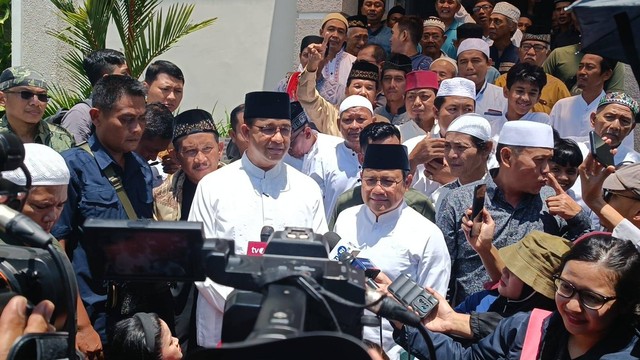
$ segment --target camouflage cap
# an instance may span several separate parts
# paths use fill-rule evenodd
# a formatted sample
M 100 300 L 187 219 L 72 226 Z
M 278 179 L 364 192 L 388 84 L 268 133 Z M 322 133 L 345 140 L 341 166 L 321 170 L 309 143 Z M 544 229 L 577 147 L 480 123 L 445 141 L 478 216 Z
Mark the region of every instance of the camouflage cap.
M 43 75 L 25 66 L 18 66 L 16 67 L 11 67 L 4 70 L 0 75 L 0 92 L 16 86 L 34 86 L 48 90 L 48 85 Z

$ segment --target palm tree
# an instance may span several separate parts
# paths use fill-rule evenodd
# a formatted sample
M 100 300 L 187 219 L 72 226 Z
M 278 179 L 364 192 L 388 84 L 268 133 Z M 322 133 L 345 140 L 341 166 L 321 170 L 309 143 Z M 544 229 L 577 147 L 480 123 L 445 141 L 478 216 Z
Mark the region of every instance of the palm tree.
M 90 95 L 91 87 L 82 65 L 84 56 L 93 51 L 105 48 L 108 26 L 111 21 L 114 23 L 123 46 L 122 50 L 125 56 L 132 77 L 139 78 L 151 61 L 165 52 L 177 43 L 182 37 L 211 25 L 218 18 L 212 18 L 195 24 L 190 21 L 195 5 L 175 4 L 170 6 L 165 15 L 159 7 L 161 0 L 86 0 L 77 8 L 73 0 L 50 0 L 58 10 L 58 15 L 68 26 L 61 31 L 48 31 L 49 34 L 73 48 L 63 59 L 63 66 L 72 81 L 72 90 L 53 85 L 50 92 L 52 98 L 48 110 L 54 112 L 59 108 L 69 108 Z

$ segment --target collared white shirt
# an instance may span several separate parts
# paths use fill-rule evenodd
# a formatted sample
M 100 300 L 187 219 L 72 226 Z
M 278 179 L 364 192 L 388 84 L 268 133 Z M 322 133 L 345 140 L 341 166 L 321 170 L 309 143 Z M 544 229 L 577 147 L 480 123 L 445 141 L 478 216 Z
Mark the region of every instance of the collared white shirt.
M 443 184 L 430 179 L 424 174 L 425 168 L 423 164 L 419 164 L 416 169 L 416 172 L 413 177 L 412 187 L 431 199 L 432 204 L 436 204 L 439 193 L 437 191 Z M 440 138 L 440 129 L 437 123 L 435 124 L 432 130 L 432 132 L 426 135 L 418 136 L 411 138 L 403 143 L 407 148 L 409 155 L 420 141 L 428 137 L 431 138 Z
M 235 254 L 246 254 L 248 241 L 259 241 L 260 232 L 263 226 L 268 225 L 279 231 L 288 226 L 311 228 L 316 233 L 325 234 L 327 227 L 320 191 L 315 182 L 291 167 L 281 162 L 272 169 L 265 171 L 257 167 L 250 161 L 245 153 L 240 160 L 207 175 L 199 182 L 190 212 L 189 221 L 199 221 L 203 223 L 205 238 L 219 238 L 235 240 Z M 215 347 L 220 342 L 224 301 L 232 289 L 207 279 L 205 282 L 195 282 L 199 292 L 196 315 L 197 329 L 197 341 L 200 346 Z
M 502 112 L 502 115 L 498 116 L 485 115 L 484 117 L 488 120 L 491 126 L 491 135 L 496 145 L 497 143 L 499 134 L 501 130 L 505 123 L 509 121 L 506 116 L 507 112 L 507 107 L 505 107 Z M 523 115 L 519 120 L 523 120 L 536 122 L 545 124 L 550 125 L 550 117 L 546 113 L 529 111 L 529 112 Z
M 446 293 L 450 275 L 451 261 L 443 235 L 436 225 L 409 207 L 403 201 L 397 208 L 378 217 L 365 205 L 361 205 L 349 208 L 341 212 L 337 218 L 334 230 L 343 239 L 348 239 L 361 251 L 357 257 L 368 258 L 385 274 L 392 280 L 404 274 L 408 275 L 422 287 L 430 287 L 442 294 Z M 392 327 L 387 321 L 383 321 L 383 348 L 393 360 L 402 348 L 395 344 L 392 337 Z M 364 327 L 363 338 L 379 343 L 379 327 Z
M 507 100 L 504 96 L 504 93 L 502 88 L 489 83 L 485 79 L 485 82 L 481 89 L 476 95 L 476 99 L 475 112 L 483 116 L 489 115 L 494 116 L 501 116 L 503 111 L 507 106 Z
M 293 157 L 287 153 L 283 160 L 285 163 L 293 167 L 304 174 L 308 175 L 311 173 L 311 169 L 314 165 L 319 149 L 331 148 L 344 141 L 344 139 L 340 137 L 324 134 L 314 130 L 315 135 L 317 136 L 316 140 L 309 151 L 300 159 Z
M 358 182 L 362 168 L 358 160 L 358 154 L 347 147 L 344 140 L 332 146 L 319 147 L 318 151 L 310 162 L 308 172 L 302 171 L 316 181 L 322 191 L 326 219 L 330 217 L 339 196 L 344 192 L 354 187 Z

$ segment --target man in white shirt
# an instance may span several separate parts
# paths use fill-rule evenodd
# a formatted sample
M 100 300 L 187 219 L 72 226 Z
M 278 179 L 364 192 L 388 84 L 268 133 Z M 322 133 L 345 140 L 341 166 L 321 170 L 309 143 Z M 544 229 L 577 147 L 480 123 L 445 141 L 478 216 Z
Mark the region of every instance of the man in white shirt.
M 483 116 L 488 115 L 497 116 L 501 116 L 503 111 L 506 106 L 506 100 L 503 94 L 503 90 L 487 81 L 487 72 L 492 63 L 490 55 L 489 45 L 484 40 L 473 38 L 468 38 L 461 42 L 457 53 L 458 69 L 459 75 L 474 82 L 476 93 L 476 104 L 475 112 Z
M 341 212 L 336 221 L 334 231 L 361 251 L 359 256 L 370 259 L 376 266 L 392 280 L 404 274 L 408 275 L 422 287 L 430 287 L 438 291 L 446 291 L 450 274 L 450 257 L 441 231 L 430 221 L 406 205 L 403 196 L 410 186 L 412 176 L 409 172 L 409 163 L 406 149 L 403 145 L 385 144 L 368 144 L 364 160 L 362 175 L 362 197 L 365 204 L 349 208 Z M 400 346 L 395 344 L 392 337 L 392 328 L 388 322 L 383 321 L 382 346 L 391 359 L 399 358 Z M 378 343 L 380 337 L 379 329 L 367 326 L 364 330 L 364 338 Z
M 410 154 L 411 169 L 416 169 L 412 187 L 431 198 L 432 203 L 436 203 L 438 195 L 436 191 L 442 185 L 455 180 L 448 170 L 448 167 L 444 161 L 444 150 L 445 144 L 444 135 L 452 121 L 461 115 L 474 112 L 475 106 L 475 84 L 470 80 L 458 77 L 446 79 L 441 82 L 434 102 L 434 107 L 437 123 L 428 135 L 414 137 L 404 143 Z
M 613 74 L 613 70 L 618 62 L 598 55 L 586 53 L 581 59 L 577 73 L 577 87 L 582 90 L 581 94 L 559 100 L 554 106 L 550 114 L 551 123 L 552 127 L 558 131 L 561 137 L 569 137 L 574 139 L 578 142 L 588 140 L 588 134 L 591 129 L 590 116 L 595 112 L 599 105 L 600 100 L 605 96 L 604 86 L 606 81 L 610 79 Z M 631 136 L 625 141 L 624 145 L 633 149 L 633 137 Z
M 327 146 L 323 148 L 319 148 L 313 159 L 313 163 L 306 174 L 310 176 L 319 185 L 322 192 L 326 217 L 329 218 L 339 196 L 356 185 L 359 178 L 361 167 L 357 157 L 360 152 L 359 136 L 362 129 L 374 121 L 373 109 L 369 100 L 361 95 L 351 95 L 342 102 L 339 109 L 338 127 L 344 140 L 332 146 Z
M 410 120 L 397 126 L 401 134 L 402 141 L 406 141 L 412 138 L 423 135 L 423 136 L 432 131 L 435 124 L 435 119 L 434 102 L 439 86 L 437 74 L 433 71 L 418 70 L 407 74 L 406 79 L 406 90 L 404 96 L 405 107 Z
M 291 126 L 289 99 L 287 93 L 271 92 L 251 92 L 245 96 L 244 124 L 240 127 L 242 134 L 248 141 L 248 147 L 240 160 L 207 175 L 198 184 L 189 215 L 189 221 L 202 221 L 205 238 L 221 238 L 235 240 L 235 254 L 246 254 L 248 242 L 259 239 L 261 228 L 268 225 L 278 231 L 290 226 L 309 228 L 322 235 L 327 229 L 320 190 L 314 181 L 282 162 L 290 144 Z M 195 283 L 199 291 L 196 314 L 197 342 L 200 346 L 215 347 L 221 339 L 222 320 L 225 300 L 232 288 L 220 285 L 208 279 L 204 282 Z

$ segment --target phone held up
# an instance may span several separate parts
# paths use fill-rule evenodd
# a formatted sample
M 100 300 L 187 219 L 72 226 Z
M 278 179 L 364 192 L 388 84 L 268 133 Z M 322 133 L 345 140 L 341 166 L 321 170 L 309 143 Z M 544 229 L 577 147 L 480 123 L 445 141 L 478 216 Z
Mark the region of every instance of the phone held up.
M 477 184 L 474 189 L 474 195 L 473 199 L 471 220 L 473 221 L 473 225 L 470 232 L 470 236 L 473 237 L 479 233 L 480 227 L 482 223 L 482 219 L 481 214 L 484 207 L 486 188 L 486 184 Z
M 614 160 L 613 154 L 611 152 L 611 147 L 598 136 L 594 131 L 590 131 L 589 135 L 590 143 L 590 151 L 596 160 L 606 167 L 615 165 Z

